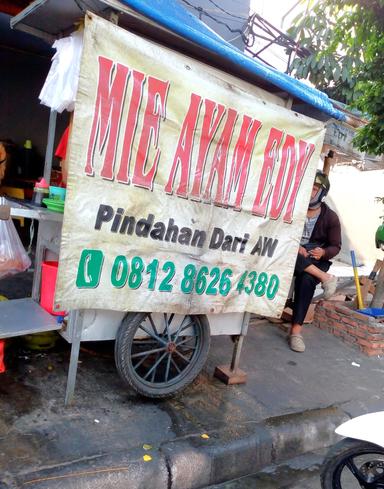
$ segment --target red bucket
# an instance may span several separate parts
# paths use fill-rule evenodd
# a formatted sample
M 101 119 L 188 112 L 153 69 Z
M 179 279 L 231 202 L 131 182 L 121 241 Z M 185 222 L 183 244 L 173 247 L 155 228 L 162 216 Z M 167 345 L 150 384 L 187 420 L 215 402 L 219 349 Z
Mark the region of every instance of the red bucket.
M 40 305 L 47 311 L 51 314 L 59 316 L 67 315 L 65 311 L 58 311 L 54 310 L 54 301 L 56 284 L 58 267 L 58 261 L 46 261 L 42 263 L 41 290 L 41 294 Z

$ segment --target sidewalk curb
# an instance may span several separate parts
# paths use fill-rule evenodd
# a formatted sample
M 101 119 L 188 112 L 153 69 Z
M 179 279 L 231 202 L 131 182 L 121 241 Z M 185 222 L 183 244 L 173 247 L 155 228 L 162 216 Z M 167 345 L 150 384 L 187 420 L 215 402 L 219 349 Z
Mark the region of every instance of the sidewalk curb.
M 250 422 L 208 433 L 208 438 L 202 434 L 192 435 L 161 444 L 158 448 L 147 451 L 141 448 L 99 456 L 37 471 L 17 475 L 13 481 L 4 479 L 0 483 L 0 489 L 119 489 L 197 489 L 255 473 L 265 467 L 294 457 L 300 454 L 326 447 L 332 445 L 338 437 L 334 432 L 334 428 L 350 417 L 338 407 L 328 407 L 266 419 L 262 422 Z M 144 455 L 150 455 L 151 461 L 145 462 L 143 458 Z
M 196 436 L 187 438 L 183 441 L 177 440 L 162 445 L 161 450 L 165 455 L 171 476 L 170 487 L 174 489 L 196 489 L 219 483 L 255 473 L 265 467 L 294 457 L 300 454 L 327 447 L 333 444 L 339 437 L 333 432 L 337 426 L 350 417 L 337 407 L 330 407 L 276 417 L 268 419 L 260 423 L 252 422 L 214 433 L 209 433 L 210 438 L 206 440 Z

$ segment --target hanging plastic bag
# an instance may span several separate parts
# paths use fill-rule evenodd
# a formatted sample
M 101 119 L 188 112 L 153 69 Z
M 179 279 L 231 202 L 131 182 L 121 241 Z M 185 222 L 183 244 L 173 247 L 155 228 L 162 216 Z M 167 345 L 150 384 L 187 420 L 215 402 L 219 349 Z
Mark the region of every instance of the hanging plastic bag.
M 0 279 L 24 271 L 30 267 L 31 261 L 26 252 L 11 218 L 6 220 L 0 219 Z M 5 199 L 4 198 L 0 198 L 0 206 Z
M 60 113 L 65 109 L 69 111 L 73 111 L 77 92 L 83 43 L 83 31 L 79 30 L 66 37 L 55 41 L 52 47 L 56 49 L 56 52 L 52 59 L 52 64 L 44 85 L 39 96 L 41 103 Z

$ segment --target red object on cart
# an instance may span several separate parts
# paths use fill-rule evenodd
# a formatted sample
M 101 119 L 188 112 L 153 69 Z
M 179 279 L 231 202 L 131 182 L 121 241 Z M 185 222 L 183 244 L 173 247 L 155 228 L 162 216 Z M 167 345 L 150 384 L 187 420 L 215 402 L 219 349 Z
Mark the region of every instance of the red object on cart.
M 65 316 L 67 312 L 63 311 L 58 311 L 54 310 L 54 300 L 56 285 L 58 266 L 58 261 L 46 261 L 42 263 L 41 293 L 40 305 L 51 314 L 59 316 Z
M 68 145 L 69 133 L 70 126 L 67 126 L 60 140 L 55 152 L 55 156 L 61 160 L 65 160 L 66 158 Z M 56 183 L 56 185 L 62 187 L 66 187 L 66 182 L 65 184 L 62 180 L 62 171 L 61 173 L 61 177 Z
M 67 151 L 69 135 L 69 125 L 65 130 L 59 142 L 55 152 L 55 156 L 61 159 L 65 159 Z
M 4 362 L 4 358 L 5 342 L 4 340 L 0 340 L 0 373 L 4 373 L 6 370 Z

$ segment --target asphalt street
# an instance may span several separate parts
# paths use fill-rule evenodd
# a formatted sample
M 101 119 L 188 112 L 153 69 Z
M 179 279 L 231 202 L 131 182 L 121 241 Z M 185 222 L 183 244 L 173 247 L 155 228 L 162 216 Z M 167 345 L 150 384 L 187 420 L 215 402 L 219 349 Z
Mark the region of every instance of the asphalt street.
M 321 489 L 320 476 L 321 466 L 327 450 L 325 449 L 315 452 L 306 454 L 290 460 L 278 465 L 268 467 L 256 474 L 221 484 L 208 486 L 206 489 Z M 358 483 L 346 482 L 341 489 L 361 489 Z

